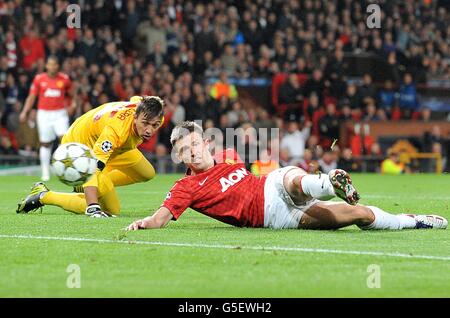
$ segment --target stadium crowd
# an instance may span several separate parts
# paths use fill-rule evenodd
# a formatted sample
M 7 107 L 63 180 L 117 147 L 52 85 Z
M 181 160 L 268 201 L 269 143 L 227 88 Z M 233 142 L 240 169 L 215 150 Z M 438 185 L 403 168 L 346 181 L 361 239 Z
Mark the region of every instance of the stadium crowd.
M 88 110 L 109 101 L 125 100 L 134 95 L 160 95 L 166 102 L 166 123 L 155 138 L 140 148 L 162 158 L 170 151 L 169 135 L 173 126 L 184 120 L 202 120 L 205 128 L 215 126 L 223 130 L 227 127 L 280 127 L 280 165 L 295 164 L 313 172 L 319 167 L 324 172 L 339 165 L 350 170 L 361 169 L 352 157 L 354 150 L 349 148 L 328 150 L 335 139 L 339 139 L 339 126 L 346 120 L 366 121 L 408 119 L 429 121 L 430 109 L 422 108 L 418 99 L 416 85 L 430 79 L 450 80 L 450 12 L 443 6 L 437 6 L 437 1 L 380 1 L 383 13 L 381 29 L 369 29 L 366 25 L 366 1 L 258 0 L 200 2 L 175 0 L 153 1 L 142 0 L 116 1 L 92 0 L 81 1 L 81 28 L 68 29 L 66 9 L 70 2 L 61 0 L 51 1 L 0 1 L 0 108 L 1 122 L 0 154 L 29 154 L 38 148 L 35 117 L 36 113 L 32 111 L 26 123 L 20 123 L 19 115 L 34 75 L 45 70 L 45 57 L 53 54 L 60 59 L 61 71 L 69 75 L 74 83 L 74 97 L 67 101 L 72 121 Z M 280 73 L 289 74 L 279 88 L 279 103 L 303 106 L 288 108 L 282 117 L 273 114 L 271 109 L 249 108 L 240 101 L 238 91 L 229 78 L 273 77 Z M 346 53 L 372 53 L 392 66 L 392 72 L 381 86 L 375 85 L 371 74 L 365 74 L 361 82 L 350 82 L 347 77 L 348 67 L 343 58 Z M 427 140 L 433 140 L 432 151 L 439 151 L 447 157 L 448 137 L 433 131 Z M 363 154 L 385 155 L 374 141 L 369 147 L 362 147 Z M 217 83 L 205 84 L 207 78 L 217 78 Z

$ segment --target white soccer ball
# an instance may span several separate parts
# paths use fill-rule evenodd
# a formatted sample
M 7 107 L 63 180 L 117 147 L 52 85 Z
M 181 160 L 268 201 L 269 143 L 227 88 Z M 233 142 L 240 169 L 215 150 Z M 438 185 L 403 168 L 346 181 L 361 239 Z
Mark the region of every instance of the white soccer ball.
M 97 168 L 97 161 L 91 149 L 85 145 L 80 143 L 71 143 L 61 144 L 55 151 L 52 157 L 52 161 L 51 165 L 53 171 L 60 181 L 69 186 L 77 186 L 82 184 L 89 180 L 89 179 L 95 172 Z

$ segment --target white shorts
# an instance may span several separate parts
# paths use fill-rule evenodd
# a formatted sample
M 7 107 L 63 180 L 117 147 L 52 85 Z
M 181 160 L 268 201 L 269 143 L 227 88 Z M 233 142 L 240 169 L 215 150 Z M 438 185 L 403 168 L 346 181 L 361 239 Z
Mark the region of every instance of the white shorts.
M 287 191 L 284 186 L 283 181 L 285 174 L 290 170 L 299 167 L 292 166 L 288 166 L 283 168 L 277 169 L 268 174 L 265 184 L 264 193 L 264 227 L 276 229 L 298 228 L 299 224 L 304 212 L 313 205 L 320 201 L 316 199 L 312 199 L 305 202 L 301 205 L 296 205 Z
M 69 127 L 69 118 L 66 109 L 56 110 L 43 110 L 39 109 L 37 112 L 37 124 L 39 136 L 39 141 L 42 143 L 49 143 L 56 139 L 57 137 L 61 137 L 65 134 Z

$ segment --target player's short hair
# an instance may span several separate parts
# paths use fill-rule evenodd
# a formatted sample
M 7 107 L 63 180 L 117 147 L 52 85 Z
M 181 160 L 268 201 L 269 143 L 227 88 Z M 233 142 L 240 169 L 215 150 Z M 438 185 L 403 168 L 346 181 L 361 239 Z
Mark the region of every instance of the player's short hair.
M 141 100 L 139 101 L 137 105 L 135 114 L 138 116 L 142 113 L 144 114 L 144 117 L 148 119 L 158 117 L 158 118 L 162 118 L 163 116 L 164 100 L 157 96 L 141 96 Z
M 177 141 L 181 139 L 185 136 L 193 132 L 197 132 L 201 135 L 203 135 L 203 131 L 202 127 L 193 121 L 185 121 L 177 125 L 172 131 L 170 139 L 172 146 L 174 146 Z
M 55 61 L 58 65 L 60 65 L 60 61 L 58 57 L 59 56 L 53 55 L 49 55 L 47 58 L 47 62 L 51 60 Z

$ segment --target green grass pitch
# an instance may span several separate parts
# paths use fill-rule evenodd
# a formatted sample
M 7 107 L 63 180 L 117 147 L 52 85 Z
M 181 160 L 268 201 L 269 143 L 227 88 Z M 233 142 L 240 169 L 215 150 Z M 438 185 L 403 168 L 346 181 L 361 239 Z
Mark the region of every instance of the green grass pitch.
M 69 213 L 55 207 L 45 207 L 42 214 L 16 215 L 15 210 L 17 201 L 26 194 L 36 178 L 20 176 L 0 177 L 0 297 L 427 297 L 450 297 L 450 231 L 445 230 L 363 231 L 354 226 L 336 231 L 314 231 L 235 228 L 206 217 L 194 211 L 187 211 L 181 218 L 164 229 L 133 232 L 122 231 L 131 221 L 148 215 L 157 209 L 178 175 L 160 175 L 148 183 L 118 188 L 123 212 L 119 218 L 93 219 Z M 376 175 L 354 174 L 352 179 L 362 195 L 361 204 L 375 205 L 395 213 L 437 213 L 450 219 L 450 175 L 407 175 L 395 177 Z M 75 273 L 67 271 L 69 264 L 78 264 L 80 271 L 80 288 L 68 288 L 67 283 Z M 48 185 L 52 190 L 66 191 L 70 189 L 53 179 Z

